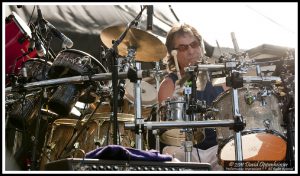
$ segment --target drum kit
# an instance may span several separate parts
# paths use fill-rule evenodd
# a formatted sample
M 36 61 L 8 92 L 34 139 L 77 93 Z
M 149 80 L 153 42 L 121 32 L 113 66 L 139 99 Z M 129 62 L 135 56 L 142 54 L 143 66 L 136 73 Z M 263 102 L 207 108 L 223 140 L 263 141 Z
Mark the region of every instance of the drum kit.
M 202 71 L 227 70 L 230 75 L 226 81 L 233 88 L 218 96 L 211 107 L 206 106 L 205 101 L 196 101 L 191 92 L 185 91 L 185 96 L 166 100 L 163 106 L 158 107 L 157 94 L 161 77 L 165 72 L 159 68 L 159 61 L 166 56 L 167 50 L 165 46 L 159 39 L 145 31 L 130 26 L 112 26 L 101 31 L 100 39 L 108 49 L 105 57 L 114 60 L 112 66 L 112 73 L 108 73 L 107 69 L 94 57 L 82 51 L 73 49 L 65 49 L 58 53 L 53 62 L 46 62 L 40 59 L 31 59 L 36 57 L 35 53 L 26 54 L 31 32 L 24 32 L 27 28 L 17 14 L 13 13 L 6 24 L 7 28 L 18 28 L 18 33 L 6 32 L 6 74 L 19 74 L 19 70 L 26 68 L 26 83 L 18 81 L 10 87 L 6 87 L 6 118 L 14 128 L 25 133 L 28 128 L 32 128 L 30 136 L 34 143 L 32 150 L 33 161 L 40 164 L 33 169 L 39 168 L 43 169 L 47 163 L 68 157 L 84 157 L 86 153 L 99 147 L 115 144 L 145 150 L 149 149 L 143 142 L 145 133 L 152 129 L 156 136 L 156 150 L 160 151 L 159 142 L 177 146 L 184 145 L 186 154 L 186 161 L 190 161 L 191 148 L 194 140 L 201 141 L 203 137 L 202 130 L 207 127 L 216 127 L 219 143 L 218 158 L 221 165 L 224 161 L 263 160 L 284 160 L 287 150 L 286 130 L 283 126 L 284 122 L 281 107 L 280 97 L 272 90 L 266 89 L 282 79 L 276 77 L 254 76 L 243 78 L 234 72 L 237 67 L 235 61 L 229 61 L 224 64 L 200 64 L 186 68 L 186 73 L 192 73 L 196 78 L 191 80 L 195 86 L 197 78 L 195 73 Z M 43 141 L 36 141 L 39 137 L 40 120 L 46 120 L 47 126 Z M 150 71 L 143 71 L 140 66 L 141 62 L 156 62 L 156 67 Z M 156 81 L 156 86 L 141 80 L 152 75 Z M 150 118 L 154 107 L 157 107 L 156 116 L 156 121 L 144 121 Z M 123 65 L 118 65 L 117 56 L 125 57 L 128 61 Z M 79 110 L 80 114 L 71 118 L 72 108 Z M 203 120 L 208 113 L 213 113 L 213 119 Z M 16 38 L 24 39 L 23 45 L 19 46 Z M 31 120 L 36 120 L 36 128 L 31 125 Z M 242 82 L 250 84 L 250 87 L 244 87 Z M 80 101 L 84 106 L 77 106 Z M 160 133 L 167 130 L 171 133 Z M 42 69 L 46 63 L 46 69 Z M 262 87 L 256 86 L 262 83 Z M 15 64 L 14 60 L 19 60 Z M 20 73 L 20 77 L 25 76 Z

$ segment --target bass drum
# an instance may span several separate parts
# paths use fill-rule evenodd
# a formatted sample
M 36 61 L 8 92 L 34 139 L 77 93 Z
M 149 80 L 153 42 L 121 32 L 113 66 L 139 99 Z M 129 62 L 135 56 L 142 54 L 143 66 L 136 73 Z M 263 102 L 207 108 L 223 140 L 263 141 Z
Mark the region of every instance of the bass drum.
M 257 87 L 250 87 L 248 88 L 242 88 L 238 89 L 238 97 L 240 114 L 246 122 L 246 126 L 242 133 L 243 155 L 244 160 L 283 160 L 285 157 L 287 145 L 285 135 L 286 131 L 283 127 L 283 116 L 280 109 L 280 102 L 275 93 L 271 93 L 267 96 L 261 97 L 261 90 Z M 233 147 L 233 142 L 232 140 L 234 135 L 233 130 L 224 127 L 220 127 L 216 129 L 219 142 L 219 151 L 218 156 L 221 162 L 228 160 L 233 160 L 236 153 L 227 147 Z M 233 119 L 232 108 L 232 89 L 230 89 L 220 95 L 213 103 L 213 107 L 219 110 L 215 115 L 216 120 L 222 120 Z M 277 146 L 282 146 L 279 151 Z
M 80 158 L 84 157 L 86 153 L 103 146 L 109 145 L 113 145 L 113 125 L 110 121 L 110 113 L 97 113 L 88 121 L 90 114 L 86 115 L 84 119 L 80 120 L 63 118 L 55 120 L 48 130 L 47 136 L 47 140 L 45 141 L 43 153 L 41 160 L 41 169 L 43 170 L 46 164 L 67 157 L 71 157 Z M 125 130 L 125 122 L 129 122 L 133 123 L 134 119 L 134 115 L 118 113 L 118 141 L 122 146 L 127 147 L 135 147 L 135 135 L 133 131 L 129 130 Z M 64 151 L 67 146 L 71 145 L 71 139 L 77 136 L 77 140 L 73 143 L 73 149 L 67 153 Z M 86 126 L 78 136 L 80 127 L 86 124 Z
M 104 66 L 95 58 L 89 54 L 82 51 L 77 50 L 73 49 L 67 49 L 60 52 L 55 59 L 50 69 L 48 74 L 50 79 L 68 77 L 81 75 L 85 75 L 90 76 L 94 74 L 103 73 L 107 72 Z M 99 98 L 96 93 L 97 87 L 101 84 L 105 84 L 102 81 L 98 82 L 95 81 L 82 84 L 68 84 L 59 86 L 54 92 L 52 96 L 49 101 L 49 109 L 54 112 L 60 115 L 67 116 L 71 111 L 77 101 L 85 103 L 93 103 Z

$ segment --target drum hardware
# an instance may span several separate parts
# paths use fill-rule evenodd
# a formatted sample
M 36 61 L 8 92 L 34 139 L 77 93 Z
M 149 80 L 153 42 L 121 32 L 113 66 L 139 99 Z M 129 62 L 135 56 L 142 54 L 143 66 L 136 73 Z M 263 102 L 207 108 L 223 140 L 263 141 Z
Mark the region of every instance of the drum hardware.
M 82 134 L 83 130 L 87 128 L 87 124 L 91 121 L 92 118 L 91 117 L 95 114 L 96 110 L 97 110 L 104 100 L 104 98 L 100 98 L 100 102 L 98 103 L 96 107 L 91 114 L 83 124 L 80 124 L 80 121 L 77 121 L 77 123 L 75 127 L 74 131 L 71 138 L 67 144 L 58 156 L 61 158 L 65 158 L 65 157 L 69 156 L 70 152 L 74 149 L 74 145 L 80 136 Z
M 271 91 L 266 89 L 266 87 L 264 87 L 257 93 L 257 97 L 256 95 L 258 101 L 261 101 L 261 106 L 266 106 L 267 103 L 265 99 L 267 96 L 271 96 Z
M 160 75 L 161 77 L 164 73 L 160 70 L 160 66 L 158 60 L 155 64 L 155 68 L 153 70 L 153 74 L 156 81 L 156 97 L 158 97 L 158 92 L 160 85 Z M 157 129 L 152 131 L 154 136 L 155 136 L 155 149 L 158 151 L 160 151 L 160 134 L 159 136 L 160 131 Z M 156 108 L 156 122 L 160 122 L 161 120 L 161 118 L 159 113 L 159 109 L 160 108 Z M 158 107 L 159 103 L 157 98 L 157 103 L 156 101 L 157 107 Z
M 49 87 L 56 86 L 61 84 L 74 83 L 72 84 L 81 83 L 87 81 L 96 81 L 100 80 L 104 81 L 107 80 L 111 80 L 112 76 L 112 73 L 98 73 L 100 74 L 95 74 L 89 77 L 90 76 L 76 76 L 47 80 L 40 81 L 28 83 L 24 84 L 24 89 L 30 91 L 38 89 L 41 89 L 41 87 Z M 141 78 L 150 76 L 150 72 L 147 70 L 141 70 L 137 71 L 131 68 L 127 71 L 129 72 L 120 72 L 119 75 L 119 79 L 123 79 L 128 78 L 133 80 L 138 78 L 140 79 Z M 5 89 L 6 93 L 10 92 L 14 92 L 18 90 L 12 87 L 6 87 Z M 17 83 L 16 87 L 20 86 Z
M 128 24 L 126 28 L 122 27 L 112 27 L 104 29 L 101 33 L 100 38 L 103 43 L 109 48 L 105 56 L 104 57 L 108 60 L 113 60 L 112 65 L 112 77 L 113 95 L 114 99 L 113 100 L 113 128 L 114 144 L 118 144 L 117 137 L 117 120 L 118 122 L 117 116 L 118 106 L 117 108 L 118 102 L 118 98 L 116 98 L 119 94 L 117 86 L 118 86 L 118 63 L 116 57 L 117 53 L 121 53 L 122 56 L 127 55 L 126 53 L 127 52 L 132 52 L 128 54 L 130 56 L 134 56 L 138 48 L 136 47 L 139 46 L 136 42 L 134 42 L 135 39 L 141 37 L 139 36 L 134 36 L 132 31 L 135 29 L 131 28 L 133 25 L 137 25 L 138 21 L 146 7 L 144 7 L 136 17 L 135 19 Z M 133 79 L 130 81 L 134 82 L 138 82 L 137 79 Z M 140 70 L 139 67 L 138 70 Z M 141 115 L 141 113 L 138 114 Z M 140 107 L 139 110 L 140 112 Z
M 234 88 L 232 90 L 232 101 L 233 99 L 232 106 L 233 118 L 235 123 L 234 127 L 232 129 L 234 130 L 235 134 L 234 143 L 236 147 L 235 148 L 235 155 L 236 161 L 243 161 L 242 145 L 241 136 L 241 132 L 244 128 L 243 121 L 243 117 L 240 113 L 238 99 L 238 93 L 237 88 L 243 87 L 243 80 L 240 76 L 239 72 L 232 71 L 228 78 L 227 76 L 226 79 L 226 86 Z
M 239 72 L 237 72 L 234 68 L 234 67 L 238 67 L 234 63 L 230 69 L 229 74 L 229 75 L 226 79 L 226 86 L 231 87 L 232 87 L 232 110 L 233 114 L 234 125 L 232 129 L 234 130 L 234 134 L 235 154 L 235 160 L 238 161 L 243 161 L 242 140 L 241 131 L 246 127 L 243 123 L 243 116 L 240 114 L 238 96 L 238 90 L 236 89 L 243 87 L 243 80 L 240 76 Z M 236 59 L 234 60 L 242 60 L 242 63 L 244 63 L 244 57 L 240 57 L 239 49 L 235 36 L 234 31 L 233 33 L 232 31 L 231 36 L 235 51 L 235 55 Z M 243 169 L 241 165 L 240 167 L 241 171 Z M 228 62 L 227 65 L 225 66 L 228 66 Z
M 196 81 L 197 83 L 197 77 L 198 67 L 191 67 L 193 68 L 189 68 L 185 69 L 185 72 L 190 75 L 189 79 L 187 81 L 186 86 L 184 89 L 185 98 L 187 103 L 185 105 L 186 114 L 185 121 L 195 121 L 196 119 L 195 115 L 200 108 L 201 107 L 197 105 L 203 105 L 199 103 L 201 101 L 197 101 L 197 86 Z M 193 145 L 193 139 L 192 134 L 193 136 L 192 130 L 191 128 L 187 128 L 182 131 L 185 132 L 185 140 L 183 143 L 185 154 L 185 161 L 187 162 L 191 162 L 191 158 Z
M 161 41 L 150 34 L 141 30 L 134 28 L 129 28 L 133 25 L 136 24 L 142 13 L 146 7 L 143 8 L 136 18 L 125 28 L 124 26 L 115 26 L 104 29 L 101 33 L 100 37 L 102 41 L 108 48 L 111 47 L 107 55 L 110 59 L 114 55 L 113 53 L 118 49 L 119 53 L 124 56 L 126 55 L 133 58 L 137 61 L 142 61 L 146 62 L 159 60 L 165 56 L 167 52 L 165 45 L 163 45 Z M 141 113 L 141 80 L 129 80 L 135 83 L 135 93 L 134 91 L 135 99 L 135 104 L 136 142 L 136 148 L 141 149 L 142 147 L 142 142 L 141 140 L 143 128 L 142 126 L 143 120 Z M 141 63 L 136 63 L 137 70 L 141 70 Z M 111 41 L 116 39 L 120 36 L 118 40 L 114 41 L 112 45 Z M 118 93 L 115 91 L 113 97 L 116 97 Z M 113 80 L 113 84 L 115 87 L 117 83 Z M 114 106 L 114 115 L 116 114 L 116 110 Z M 113 73 L 117 73 L 116 68 Z M 147 45 L 145 45 L 145 41 L 147 41 Z M 118 104 L 115 101 L 114 105 Z M 163 52 L 156 52 L 161 51 Z
M 144 119 L 142 118 L 141 109 L 141 80 L 137 80 L 135 83 L 135 87 L 134 91 L 135 97 L 135 105 L 134 103 L 135 111 L 135 123 L 136 129 L 135 127 L 136 139 L 136 149 L 138 149 L 142 150 L 143 143 L 142 139 L 142 135 L 144 131 L 144 127 L 143 125 Z M 140 70 L 141 68 L 141 63 L 137 62 L 136 65 L 137 70 Z
M 240 113 L 239 101 L 238 96 L 238 88 L 243 87 L 243 82 L 250 83 L 256 82 L 264 85 L 268 85 L 273 82 L 277 82 L 278 78 L 270 77 L 263 77 L 260 68 L 258 64 L 256 67 L 257 77 L 240 77 L 240 73 L 244 73 L 245 69 L 245 63 L 246 65 L 245 58 L 249 55 L 239 53 L 239 51 L 234 34 L 235 33 L 231 33 L 232 38 L 236 53 L 238 53 L 233 56 L 237 59 L 241 60 L 240 64 L 234 60 L 232 60 L 232 63 L 230 62 L 225 63 L 227 69 L 227 66 L 232 67 L 229 70 L 229 75 L 226 79 L 226 86 L 232 87 L 232 114 L 235 124 L 232 128 L 234 132 L 234 137 L 235 161 L 243 161 L 245 155 L 242 146 L 242 131 L 245 127 L 242 122 L 244 118 L 245 118 L 247 114 L 243 114 L 243 117 Z M 264 89 L 255 97 L 248 92 L 245 94 L 244 98 L 247 104 L 253 106 L 254 99 L 258 99 L 261 100 L 263 105 L 266 105 L 265 97 L 269 95 L 269 93 L 264 86 Z M 269 119 L 265 119 L 262 124 L 265 128 L 269 128 L 271 124 Z M 240 169 L 242 170 L 242 166 Z
M 160 129 L 162 130 L 167 129 L 171 129 L 178 128 L 176 129 L 187 128 L 195 128 L 214 127 L 233 127 L 235 123 L 234 120 L 209 120 L 205 121 L 174 121 L 176 122 L 169 121 L 163 122 L 165 121 L 159 122 L 143 122 L 144 128 L 146 128 L 150 130 L 154 129 Z M 125 123 L 125 129 L 135 129 L 135 124 L 133 123 Z M 243 121 L 243 125 L 247 124 L 245 123 L 247 122 Z
M 42 106 L 46 101 L 48 98 L 46 89 L 45 87 L 42 91 L 42 97 L 37 105 L 38 106 L 40 106 L 37 116 L 37 120 L 35 130 L 35 135 L 33 139 L 33 143 L 32 156 L 31 170 L 36 170 L 37 168 L 37 158 L 36 160 L 37 155 L 37 151 L 38 141 L 40 133 L 40 127 L 42 115 L 41 116 L 42 110 Z

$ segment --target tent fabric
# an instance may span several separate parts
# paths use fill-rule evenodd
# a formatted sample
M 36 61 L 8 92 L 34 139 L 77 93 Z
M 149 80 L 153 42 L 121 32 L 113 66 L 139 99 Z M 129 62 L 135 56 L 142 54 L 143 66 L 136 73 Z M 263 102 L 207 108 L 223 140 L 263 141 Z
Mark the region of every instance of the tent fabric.
M 100 49 L 103 45 L 100 38 L 101 31 L 106 28 L 111 26 L 122 25 L 126 26 L 132 21 L 134 20 L 141 10 L 141 6 L 137 5 L 39 5 L 44 19 L 50 22 L 53 26 L 72 40 L 74 44 L 72 48 L 86 52 L 99 59 L 101 51 Z M 164 36 L 166 36 L 167 32 L 176 21 L 166 5 L 162 7 L 154 7 L 153 26 L 151 33 L 156 37 L 162 40 L 164 40 Z M 5 14 L 6 16 L 10 15 L 12 11 L 16 12 L 27 24 L 30 20 L 34 23 L 37 18 L 37 8 L 32 5 L 26 5 L 19 9 L 16 5 L 10 5 L 5 7 Z M 145 9 L 142 14 L 137 27 L 138 28 L 146 31 L 147 19 L 147 10 Z M 58 39 L 54 37 L 50 46 L 56 54 L 62 49 L 62 42 Z
M 74 44 L 72 48 L 86 52 L 98 59 L 104 66 L 102 47 L 106 48 L 104 44 L 101 42 L 100 35 L 102 30 L 111 26 L 122 25 L 127 25 L 136 18 L 140 11 L 142 6 L 130 4 L 131 5 L 89 5 L 87 2 L 87 5 L 39 5 L 44 18 L 48 21 L 60 31 L 72 40 Z M 153 23 L 152 31 L 147 31 L 160 39 L 165 44 L 165 37 L 173 24 L 178 23 L 175 17 L 172 13 L 168 5 L 162 4 L 154 6 Z M 37 8 L 32 5 L 25 5 L 19 9 L 16 5 L 5 5 L 5 15 L 8 16 L 13 11 L 17 13 L 26 23 L 30 22 L 35 22 L 37 18 Z M 205 41 L 206 56 L 216 59 L 221 56 L 220 50 L 216 49 Z M 146 31 L 147 19 L 147 8 L 143 12 L 138 24 L 137 28 Z M 62 49 L 62 42 L 58 39 L 54 37 L 50 45 L 54 52 L 57 53 Z M 255 48 L 247 50 L 250 57 L 255 56 L 258 54 L 263 54 L 260 46 L 269 46 L 268 44 L 264 44 Z M 284 55 L 287 48 L 273 46 L 272 51 L 276 50 L 276 55 Z M 155 67 L 155 63 L 147 62 L 149 63 L 142 63 L 142 69 L 150 69 Z M 221 48 L 223 53 L 234 52 L 233 48 Z M 164 70 L 165 66 L 161 60 L 160 68 Z

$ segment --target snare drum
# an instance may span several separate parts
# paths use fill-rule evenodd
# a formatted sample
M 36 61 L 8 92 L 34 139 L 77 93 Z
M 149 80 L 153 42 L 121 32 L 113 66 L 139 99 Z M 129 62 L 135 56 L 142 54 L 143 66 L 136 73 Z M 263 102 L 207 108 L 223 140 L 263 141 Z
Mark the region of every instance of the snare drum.
M 246 126 L 244 131 L 242 131 L 242 147 L 244 160 L 282 160 L 285 158 L 286 148 L 285 130 L 283 126 L 283 116 L 280 109 L 280 102 L 276 94 L 272 93 L 268 96 L 264 97 L 264 103 L 256 98 L 260 90 L 256 87 L 251 87 L 249 88 L 242 88 L 238 89 L 238 96 L 240 114 L 246 122 Z M 219 141 L 219 151 L 218 156 L 221 163 L 225 160 L 234 160 L 235 153 L 232 149 L 234 132 L 228 128 L 222 127 L 217 128 L 217 134 Z M 231 89 L 219 95 L 219 96 L 213 103 L 213 107 L 219 110 L 215 115 L 215 119 L 220 120 L 233 119 L 232 108 L 232 92 Z M 278 150 L 278 146 L 280 146 L 281 150 Z
M 27 55 L 22 57 L 23 54 L 28 52 L 29 44 L 30 46 L 30 41 L 32 38 L 31 34 L 31 30 L 23 20 L 14 12 L 12 12 L 12 14 L 7 17 L 5 21 L 5 72 L 6 74 L 10 74 L 14 71 L 15 74 L 19 73 L 21 65 L 23 62 L 29 59 L 37 56 L 36 50 L 34 50 Z M 15 60 L 18 59 L 18 61 Z M 15 70 L 12 69 L 15 68 Z
M 182 97 L 174 97 L 172 98 L 167 100 L 163 103 L 164 105 L 160 107 L 159 112 L 162 121 L 176 121 L 179 123 L 183 123 L 188 120 L 188 116 L 186 113 L 186 102 L 184 98 Z M 185 141 L 186 136 L 185 133 L 180 131 L 182 129 L 172 129 L 164 131 L 160 137 L 160 141 L 165 144 L 167 145 L 176 146 L 182 146 L 182 142 Z M 194 133 L 193 136 L 193 141 L 194 143 L 199 142 L 201 142 L 204 138 L 203 128 L 193 128 Z M 198 121 L 201 120 L 201 116 L 198 115 L 200 114 L 195 114 L 195 119 L 192 120 Z
M 186 113 L 186 103 L 183 97 L 176 97 L 167 100 L 163 103 L 164 105 L 160 107 L 160 116 L 162 121 L 184 121 L 186 120 L 188 116 Z

